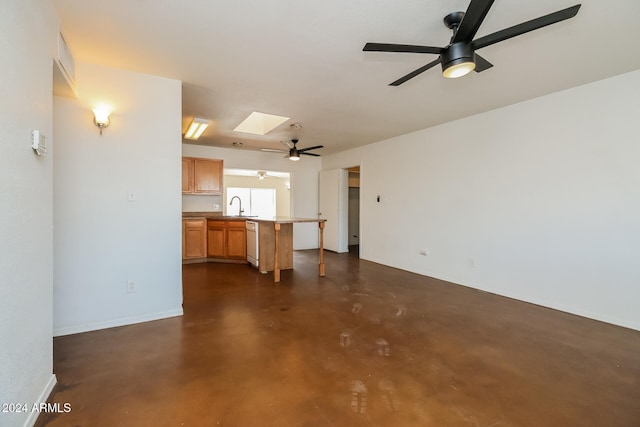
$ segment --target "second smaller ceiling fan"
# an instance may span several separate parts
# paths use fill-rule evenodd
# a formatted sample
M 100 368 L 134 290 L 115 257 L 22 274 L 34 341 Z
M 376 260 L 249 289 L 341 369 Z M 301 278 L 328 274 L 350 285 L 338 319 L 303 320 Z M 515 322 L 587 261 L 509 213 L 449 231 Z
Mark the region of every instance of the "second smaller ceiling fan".
M 262 170 L 257 171 L 258 180 L 263 180 L 266 178 L 274 178 L 274 176 L 269 174 L 267 173 L 269 172 Z
M 307 155 L 311 156 L 320 157 L 320 154 L 310 153 L 309 151 L 325 147 L 322 145 L 318 145 L 301 149 L 297 148 L 298 139 L 292 139 L 291 142 L 285 142 L 283 141 L 281 142 L 289 148 L 288 154 L 284 157 L 294 161 L 298 161 L 301 155 Z M 283 150 L 262 149 L 262 151 L 279 152 L 287 152 Z

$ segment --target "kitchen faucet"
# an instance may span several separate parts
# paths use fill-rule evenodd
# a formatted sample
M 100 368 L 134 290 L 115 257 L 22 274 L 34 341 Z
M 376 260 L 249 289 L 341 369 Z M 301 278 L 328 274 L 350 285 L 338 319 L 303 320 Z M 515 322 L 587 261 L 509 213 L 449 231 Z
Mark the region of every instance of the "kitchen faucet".
M 239 203 L 239 216 L 243 216 L 242 215 L 244 212 L 243 208 L 242 210 L 242 205 L 241 198 L 238 196 L 233 196 L 229 204 L 231 206 L 234 200 L 234 199 L 238 199 Z

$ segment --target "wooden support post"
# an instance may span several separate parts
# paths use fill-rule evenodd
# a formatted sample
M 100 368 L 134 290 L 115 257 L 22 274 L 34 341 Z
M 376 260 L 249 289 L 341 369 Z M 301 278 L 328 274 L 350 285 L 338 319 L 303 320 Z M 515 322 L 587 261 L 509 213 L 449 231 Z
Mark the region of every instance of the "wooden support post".
M 325 266 L 324 262 L 323 245 L 323 231 L 325 226 L 325 222 L 320 220 L 319 225 L 320 242 L 319 251 L 319 275 L 322 277 L 326 276 L 325 275 Z
M 280 282 L 280 277 L 279 254 L 279 232 L 281 227 L 279 223 L 274 223 L 275 235 L 275 241 L 274 264 L 274 282 L 276 283 Z

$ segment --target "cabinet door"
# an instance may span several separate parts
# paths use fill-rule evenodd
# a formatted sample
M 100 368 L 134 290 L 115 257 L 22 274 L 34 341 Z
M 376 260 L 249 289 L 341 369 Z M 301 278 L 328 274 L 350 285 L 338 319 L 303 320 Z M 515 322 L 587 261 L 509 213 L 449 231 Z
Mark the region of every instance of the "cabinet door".
M 192 219 L 190 220 L 183 220 L 183 259 L 198 258 L 202 258 L 206 257 L 206 219 Z
M 229 258 L 246 259 L 246 225 L 244 221 L 230 221 L 227 230 L 227 255 Z
M 193 159 L 187 158 L 182 158 L 182 194 L 188 194 L 193 193 L 194 189 L 194 176 Z
M 193 159 L 194 161 L 194 193 L 201 194 L 222 195 L 223 164 L 222 160 Z
M 226 257 L 226 222 L 222 221 L 209 221 L 207 228 L 207 256 L 211 258 L 222 258 Z

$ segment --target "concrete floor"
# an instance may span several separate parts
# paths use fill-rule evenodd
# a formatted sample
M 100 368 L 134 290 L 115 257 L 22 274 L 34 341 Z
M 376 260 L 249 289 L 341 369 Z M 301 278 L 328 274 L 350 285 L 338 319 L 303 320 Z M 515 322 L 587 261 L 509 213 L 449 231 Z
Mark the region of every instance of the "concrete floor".
M 58 338 L 54 339 L 54 370 L 59 381 L 49 401 L 70 404 L 72 411 L 64 414 L 42 414 L 37 426 L 514 426 L 640 426 L 640 332 L 622 328 L 501 297 L 360 260 L 349 254 L 326 253 L 327 277 L 317 277 L 317 251 L 297 251 L 295 257 L 296 271 L 283 271 L 281 284 L 273 284 L 271 275 L 262 275 L 244 265 L 202 264 L 184 266 L 184 317 L 175 318 Z

